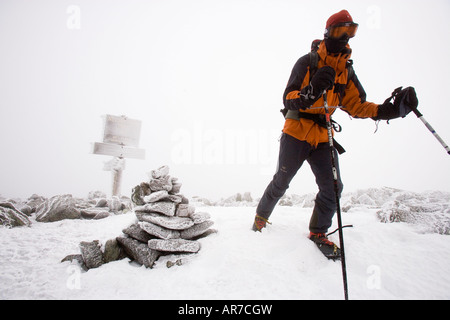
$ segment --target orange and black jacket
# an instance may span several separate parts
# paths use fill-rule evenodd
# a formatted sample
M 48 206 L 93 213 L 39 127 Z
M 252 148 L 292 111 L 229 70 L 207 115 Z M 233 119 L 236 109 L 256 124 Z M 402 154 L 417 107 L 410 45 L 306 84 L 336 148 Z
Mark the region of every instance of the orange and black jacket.
M 351 73 L 350 79 L 348 78 L 349 72 L 347 67 L 347 63 L 351 55 L 351 49 L 347 46 L 347 52 L 337 55 L 329 55 L 326 50 L 325 43 L 322 41 L 317 52 L 319 56 L 317 69 L 326 66 L 330 66 L 336 71 L 335 86 L 327 92 L 327 101 L 330 108 L 330 113 L 334 113 L 336 109 L 331 106 L 342 106 L 342 109 L 355 118 L 369 118 L 376 117 L 378 112 L 378 104 L 366 101 L 366 94 L 355 73 Z M 293 69 L 283 97 L 284 104 L 287 109 L 314 114 L 325 114 L 325 109 L 315 107 L 323 107 L 324 102 L 322 97 L 313 103 L 311 108 L 305 110 L 299 109 L 299 102 L 301 106 L 302 99 L 299 94 L 309 86 L 310 80 L 310 60 L 309 53 L 298 60 Z M 287 118 L 284 127 L 283 132 L 294 137 L 299 140 L 305 141 L 314 146 L 328 141 L 327 130 L 316 123 L 312 120 L 300 117 L 300 120 Z

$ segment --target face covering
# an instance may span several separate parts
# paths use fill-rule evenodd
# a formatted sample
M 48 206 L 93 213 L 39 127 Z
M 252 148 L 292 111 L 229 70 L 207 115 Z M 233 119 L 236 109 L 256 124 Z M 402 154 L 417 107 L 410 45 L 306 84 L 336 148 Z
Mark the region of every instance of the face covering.
M 346 47 L 349 41 L 349 37 L 347 35 L 343 35 L 342 37 L 337 39 L 333 38 L 329 38 L 331 37 L 325 39 L 325 44 L 328 52 L 333 53 L 341 53 Z

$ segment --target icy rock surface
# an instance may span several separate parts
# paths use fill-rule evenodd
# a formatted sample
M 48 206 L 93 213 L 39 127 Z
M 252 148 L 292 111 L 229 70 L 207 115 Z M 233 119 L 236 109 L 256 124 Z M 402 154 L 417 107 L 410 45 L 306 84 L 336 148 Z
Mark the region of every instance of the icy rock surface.
M 155 250 L 169 252 L 184 252 L 197 253 L 200 249 L 200 243 L 197 241 L 193 241 L 181 239 L 164 240 L 154 239 L 148 242 L 149 247 Z
M 148 268 L 151 268 L 160 255 L 160 252 L 152 249 L 147 245 L 136 240 L 130 238 L 122 237 L 117 237 L 117 241 L 121 244 L 128 256 L 140 264 Z
M 172 216 L 174 217 L 163 216 L 157 213 L 137 213 L 136 214 L 140 220 L 149 222 L 171 230 L 184 230 L 193 226 L 194 224 L 194 220 L 188 217 L 182 217 Z
M 180 232 L 178 231 L 168 229 L 152 223 L 147 221 L 143 221 L 138 223 L 141 229 L 149 234 L 159 238 L 167 240 L 180 238 Z
M 66 219 L 78 219 L 82 217 L 79 209 L 75 205 L 75 201 L 71 194 L 67 194 L 65 195 L 58 195 L 51 198 L 42 203 L 37 210 L 36 217 L 36 221 L 41 222 L 52 222 L 61 220 Z
M 385 202 L 377 213 L 379 220 L 386 223 L 401 222 L 412 224 L 420 231 L 424 233 L 436 233 L 450 235 L 450 194 L 441 192 L 429 192 L 422 194 L 407 192 L 399 192 L 392 195 L 391 199 Z
M 32 222 L 54 222 L 69 219 L 85 219 L 94 220 L 103 219 L 115 214 L 120 214 L 129 211 L 131 208 L 130 199 L 125 197 L 119 198 L 117 197 L 107 198 L 105 194 L 99 191 L 91 191 L 86 198 L 74 198 L 71 194 L 57 195 L 47 198 L 34 194 L 26 200 L 14 199 L 0 199 L 0 224 L 8 227 L 29 226 Z
M 27 216 L 16 208 L 12 203 L 8 202 L 0 202 L 0 225 L 3 225 L 7 227 L 30 226 L 31 222 Z
M 84 262 L 87 268 L 91 269 L 100 267 L 104 262 L 103 261 L 103 254 L 100 248 L 99 240 L 95 240 L 91 242 L 87 242 L 83 241 L 80 244 L 81 255 L 82 255 Z
M 154 212 L 163 214 L 167 216 L 173 216 L 175 215 L 176 205 L 174 202 L 165 201 L 161 201 L 159 202 L 153 202 L 145 204 L 141 206 L 136 207 L 135 210 L 137 212 Z

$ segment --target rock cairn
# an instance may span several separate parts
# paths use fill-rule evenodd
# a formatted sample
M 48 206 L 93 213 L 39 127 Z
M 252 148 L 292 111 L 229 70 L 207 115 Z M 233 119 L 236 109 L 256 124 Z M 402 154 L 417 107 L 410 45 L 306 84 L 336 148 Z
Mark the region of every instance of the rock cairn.
M 123 234 L 107 242 L 103 249 L 98 240 L 80 243 L 81 255 L 73 255 L 66 257 L 63 261 L 77 259 L 85 269 L 95 268 L 105 263 L 126 257 L 150 269 L 161 255 L 172 254 L 183 254 L 197 253 L 201 248 L 199 239 L 217 231 L 209 228 L 214 224 L 207 212 L 196 212 L 195 207 L 189 204 L 189 200 L 180 193 L 181 185 L 177 178 L 169 176 L 169 166 L 163 166 L 149 173 L 149 181 L 140 184 L 133 188 L 131 198 L 134 213 L 137 219 L 135 223 L 123 229 Z

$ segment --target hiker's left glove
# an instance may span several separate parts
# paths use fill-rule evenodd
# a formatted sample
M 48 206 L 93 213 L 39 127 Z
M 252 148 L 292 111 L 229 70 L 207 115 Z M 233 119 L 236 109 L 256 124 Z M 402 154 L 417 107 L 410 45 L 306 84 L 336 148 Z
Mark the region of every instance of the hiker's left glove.
M 399 92 L 394 98 L 394 105 L 398 107 L 400 110 L 400 114 L 403 118 L 404 117 L 412 110 L 417 108 L 418 106 L 418 100 L 417 95 L 414 88 L 412 87 L 407 87 Z
M 400 117 L 404 118 L 414 109 L 418 107 L 418 101 L 416 93 L 414 87 L 408 87 L 402 90 L 402 87 L 398 87 L 392 94 L 384 103 L 378 106 L 378 112 L 377 116 L 372 118 L 374 120 L 388 120 L 395 119 Z M 391 99 L 395 99 L 393 103 L 391 103 Z

